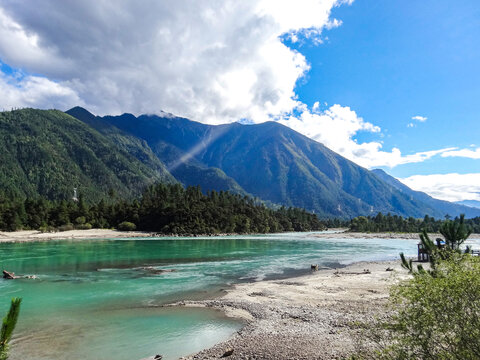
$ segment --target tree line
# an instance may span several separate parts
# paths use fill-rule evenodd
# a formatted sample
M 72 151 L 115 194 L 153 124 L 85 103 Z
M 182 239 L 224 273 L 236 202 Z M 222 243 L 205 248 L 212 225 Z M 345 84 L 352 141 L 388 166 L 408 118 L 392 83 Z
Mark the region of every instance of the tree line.
M 422 219 L 418 219 L 411 217 L 406 218 L 396 215 L 391 215 L 389 212 L 386 216 L 380 212 L 375 216 L 361 216 L 354 218 L 350 221 L 350 231 L 357 232 L 406 232 L 419 233 L 425 230 L 430 233 L 435 232 L 439 232 L 445 222 L 450 221 L 459 222 L 461 218 L 457 217 L 451 220 L 451 217 L 447 215 L 444 219 L 436 219 L 427 215 Z M 465 225 L 469 227 L 474 233 L 480 233 L 480 217 L 476 217 L 469 219 L 465 219 Z
M 316 215 L 299 208 L 281 208 L 274 210 L 251 198 L 227 192 L 218 192 L 212 191 L 205 195 L 201 191 L 200 187 L 191 187 L 185 188 L 178 184 L 164 184 L 160 183 L 147 188 L 139 199 L 127 200 L 102 199 L 93 203 L 87 203 L 81 193 L 77 201 L 69 200 L 53 201 L 40 197 L 34 199 L 0 198 L 0 229 L 4 231 L 13 231 L 21 229 L 27 229 L 46 231 L 100 228 L 116 228 L 122 230 L 137 230 L 157 232 L 164 234 L 180 234 L 253 233 L 267 233 L 293 231 L 309 231 L 325 229 L 325 225 Z

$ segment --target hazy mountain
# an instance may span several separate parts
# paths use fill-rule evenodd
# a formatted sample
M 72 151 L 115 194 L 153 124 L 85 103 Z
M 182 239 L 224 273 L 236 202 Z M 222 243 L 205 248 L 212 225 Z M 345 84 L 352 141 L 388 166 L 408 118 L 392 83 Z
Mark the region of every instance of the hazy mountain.
M 72 198 L 74 187 L 78 187 L 79 192 L 89 199 L 97 199 L 112 190 L 120 196 L 129 197 L 136 195 L 148 184 L 173 179 L 166 173 L 146 165 L 117 145 L 108 137 L 75 118 L 58 110 L 47 110 L 24 109 L 0 113 L 0 140 L 2 144 L 0 155 L 0 192 L 17 196 L 35 196 L 39 194 L 52 199 Z
M 464 205 L 469 207 L 478 208 L 480 209 L 480 201 L 474 200 L 465 200 L 461 201 L 455 202 L 457 204 Z
M 422 217 L 426 214 L 437 217 L 445 215 L 442 211 L 413 197 L 367 170 L 346 159 L 322 145 L 278 123 L 271 122 L 255 125 L 232 124 L 212 126 L 168 115 L 163 116 L 145 115 L 137 117 L 130 114 L 124 114 L 120 116 L 105 116 L 101 120 L 146 141 L 155 154 L 165 163 L 172 174 L 184 183 L 193 184 L 203 181 L 205 169 L 221 169 L 227 178 L 247 192 L 262 199 L 289 206 L 296 206 L 312 210 L 323 216 L 340 216 L 345 217 L 382 212 L 389 212 L 406 216 Z M 212 177 L 209 186 L 216 186 L 216 179 Z
M 413 200 L 421 201 L 433 210 L 436 210 L 436 213 L 440 213 L 437 217 L 441 218 L 447 214 L 453 216 L 457 216 L 463 212 L 468 217 L 480 216 L 480 209 L 475 209 L 462 203 L 454 203 L 434 198 L 425 193 L 413 190 L 395 178 L 389 175 L 380 169 L 375 169 L 371 171 L 381 179 L 399 190 L 410 197 Z M 472 200 L 475 203 L 480 203 Z

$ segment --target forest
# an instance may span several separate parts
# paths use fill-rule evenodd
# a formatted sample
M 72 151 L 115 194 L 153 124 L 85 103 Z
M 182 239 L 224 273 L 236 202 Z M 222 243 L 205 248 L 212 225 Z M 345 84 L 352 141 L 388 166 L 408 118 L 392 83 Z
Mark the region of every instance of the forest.
M 353 218 L 350 222 L 350 231 L 357 232 L 406 232 L 421 233 L 424 229 L 428 232 L 438 232 L 444 222 L 450 220 L 457 222 L 461 219 L 457 216 L 452 220 L 451 216 L 446 215 L 444 220 L 442 219 L 436 219 L 427 215 L 422 219 L 418 219 L 411 217 L 406 218 L 401 216 L 388 214 L 384 216 L 381 212 L 374 216 L 360 216 Z M 465 225 L 469 227 L 474 233 L 480 233 L 480 217 L 476 217 L 469 219 L 465 219 Z
M 212 191 L 205 195 L 199 187 L 184 187 L 178 184 L 160 184 L 148 186 L 139 199 L 129 200 L 120 200 L 113 196 L 88 203 L 80 193 L 77 201 L 69 200 L 48 200 L 42 197 L 21 199 L 4 197 L 0 198 L 0 229 L 4 231 L 26 230 L 61 231 L 76 229 L 107 228 L 115 228 L 121 230 L 136 230 L 156 232 L 163 234 L 187 235 L 229 233 L 272 233 L 277 232 L 322 230 L 326 228 L 325 224 L 318 219 L 316 215 L 299 208 L 281 208 L 274 210 L 251 198 L 227 192 L 218 192 Z

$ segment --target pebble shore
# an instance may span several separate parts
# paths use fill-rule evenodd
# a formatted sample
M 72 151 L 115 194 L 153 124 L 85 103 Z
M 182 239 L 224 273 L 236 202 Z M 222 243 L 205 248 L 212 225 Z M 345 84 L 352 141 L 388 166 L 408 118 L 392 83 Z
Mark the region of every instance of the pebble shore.
M 221 358 L 240 359 L 343 359 L 355 353 L 359 333 L 358 322 L 367 322 L 386 310 L 389 286 L 397 281 L 409 277 L 408 273 L 400 267 L 399 260 L 388 262 L 363 262 L 354 264 L 341 269 L 323 270 L 304 276 L 287 280 L 263 281 L 255 283 L 237 285 L 224 296 L 218 299 L 196 302 L 182 302 L 177 306 L 205 306 L 223 310 L 228 316 L 243 318 L 247 324 L 229 340 L 204 351 L 182 358 L 183 360 L 216 359 Z

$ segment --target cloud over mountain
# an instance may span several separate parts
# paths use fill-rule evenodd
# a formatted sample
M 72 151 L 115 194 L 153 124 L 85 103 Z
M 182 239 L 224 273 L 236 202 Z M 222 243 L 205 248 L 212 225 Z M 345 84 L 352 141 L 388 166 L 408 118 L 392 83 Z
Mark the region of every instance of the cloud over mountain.
M 98 114 L 127 112 L 140 113 L 167 111 L 207 123 L 224 123 L 246 118 L 259 122 L 292 110 L 298 105 L 294 90 L 297 81 L 310 68 L 304 56 L 283 44 L 280 37 L 285 34 L 297 37 L 319 38 L 323 28 L 336 26 L 340 23 L 330 18 L 331 8 L 347 1 L 334 0 L 282 1 L 186 1 L 164 2 L 155 1 L 125 2 L 89 0 L 78 2 L 43 1 L 41 7 L 24 0 L 7 1 L 0 6 L 0 55 L 3 62 L 32 74 L 41 74 L 50 80 L 44 82 L 44 90 L 38 86 L 29 86 L 33 78 L 16 79 L 20 85 L 18 92 L 10 89 L 12 105 L 20 105 L 24 100 L 24 88 L 55 94 L 60 98 L 62 104 L 66 101 L 72 105 L 80 99 Z M 40 107 L 50 105 L 49 96 L 38 99 L 36 105 Z M 4 74 L 1 80 L 2 87 L 16 87 Z
M 480 173 L 459 174 L 457 173 L 450 173 L 446 174 L 416 175 L 401 179 L 400 179 L 403 183 L 415 190 L 425 192 L 436 198 L 449 201 L 474 200 L 480 200 Z
M 353 0 L 256 0 L 140 1 L 99 1 L 95 0 L 69 1 L 44 0 L 39 7 L 26 0 L 3 0 L 0 6 L 0 90 L 4 95 L 0 108 L 21 107 L 25 106 L 66 109 L 77 105 L 86 106 L 96 114 L 143 113 L 158 113 L 162 110 L 209 124 L 229 123 L 243 119 L 256 123 L 274 119 L 320 142 L 365 167 L 394 166 L 414 162 L 421 162 L 446 150 L 425 151 L 406 156 L 396 147 L 386 151 L 381 140 L 359 143 L 356 139 L 357 133 L 363 131 L 381 134 L 378 126 L 364 120 L 347 106 L 335 105 L 321 112 L 317 107 L 310 109 L 296 97 L 296 86 L 309 70 L 311 66 L 303 54 L 287 46 L 281 39 L 288 38 L 294 42 L 307 40 L 314 44 L 322 43 L 322 31 L 340 26 L 341 22 L 330 15 L 335 6 L 352 4 Z M 1 62 L 12 67 L 10 71 L 2 70 Z M 413 116 L 416 121 L 425 121 L 427 117 Z

